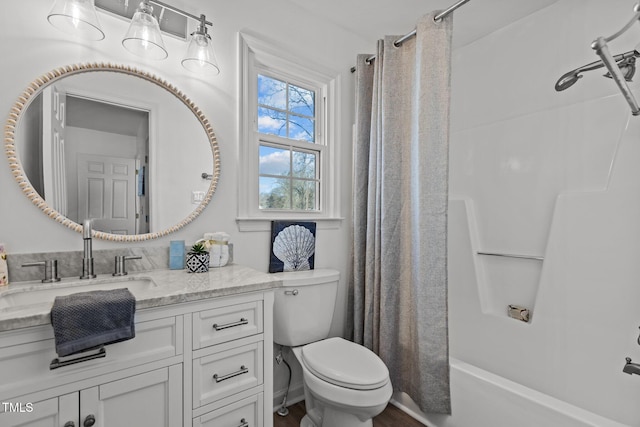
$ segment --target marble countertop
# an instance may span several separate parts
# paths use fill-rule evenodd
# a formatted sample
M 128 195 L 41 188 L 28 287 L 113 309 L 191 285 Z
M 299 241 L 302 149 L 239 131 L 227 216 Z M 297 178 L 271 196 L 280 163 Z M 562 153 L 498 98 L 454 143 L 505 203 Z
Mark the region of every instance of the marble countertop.
M 74 278 L 67 278 L 52 284 L 44 284 L 39 281 L 19 282 L 0 288 L 0 331 L 5 331 L 50 323 L 50 312 L 55 294 L 69 294 L 104 287 L 111 289 L 118 287 L 128 287 L 136 299 L 136 309 L 142 309 L 256 291 L 266 290 L 282 286 L 282 281 L 270 274 L 239 265 L 229 265 L 221 268 L 211 268 L 208 273 L 189 273 L 185 270 L 159 270 L 131 273 L 126 276 L 116 278 L 109 275 L 99 275 L 96 279 L 81 280 Z

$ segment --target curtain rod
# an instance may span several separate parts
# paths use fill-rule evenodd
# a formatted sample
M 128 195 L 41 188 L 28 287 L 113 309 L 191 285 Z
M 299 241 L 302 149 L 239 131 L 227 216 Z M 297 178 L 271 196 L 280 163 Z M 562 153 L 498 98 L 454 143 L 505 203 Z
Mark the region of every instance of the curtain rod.
M 433 19 L 436 22 L 440 22 L 443 18 L 447 16 L 457 9 L 465 4 L 471 0 L 461 0 L 448 8 L 436 15 Z M 400 38 L 393 43 L 395 47 L 399 47 L 407 40 L 415 36 L 417 31 L 415 28 L 414 30 Z M 373 55 L 364 60 L 369 65 L 377 56 Z M 357 70 L 355 66 L 351 68 L 351 73 L 353 73 Z

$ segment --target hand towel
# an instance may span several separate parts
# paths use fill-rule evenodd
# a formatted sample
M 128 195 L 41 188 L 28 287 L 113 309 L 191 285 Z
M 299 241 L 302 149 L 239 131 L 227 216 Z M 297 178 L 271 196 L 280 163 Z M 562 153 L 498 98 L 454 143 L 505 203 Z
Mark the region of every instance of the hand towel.
M 134 318 L 136 305 L 135 298 L 127 288 L 113 290 L 81 292 L 70 295 L 56 297 L 51 312 L 51 321 L 54 331 L 56 351 L 60 357 L 84 351 L 104 345 L 135 338 Z

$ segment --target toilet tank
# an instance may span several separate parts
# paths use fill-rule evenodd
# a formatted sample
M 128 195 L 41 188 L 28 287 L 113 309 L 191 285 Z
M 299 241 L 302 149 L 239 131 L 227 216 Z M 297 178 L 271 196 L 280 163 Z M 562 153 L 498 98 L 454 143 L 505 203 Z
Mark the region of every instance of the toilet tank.
M 298 346 L 324 339 L 328 337 L 334 311 L 339 277 L 339 272 L 335 270 L 325 269 L 303 271 L 275 273 L 274 277 L 283 281 L 283 287 L 275 289 L 274 312 L 274 342 L 286 346 Z

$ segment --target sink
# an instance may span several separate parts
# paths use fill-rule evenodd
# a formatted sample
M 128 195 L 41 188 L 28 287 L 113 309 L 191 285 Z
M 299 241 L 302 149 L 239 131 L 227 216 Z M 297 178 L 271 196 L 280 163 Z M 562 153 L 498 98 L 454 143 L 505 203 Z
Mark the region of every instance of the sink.
M 63 282 L 52 284 L 33 285 L 0 291 L 0 312 L 19 310 L 24 307 L 43 303 L 52 304 L 56 296 L 70 295 L 74 293 L 101 290 L 108 290 L 122 288 L 128 288 L 133 295 L 137 297 L 142 293 L 152 290 L 158 287 L 151 278 L 145 277 L 138 278 L 110 279 L 97 279 L 86 281 Z

